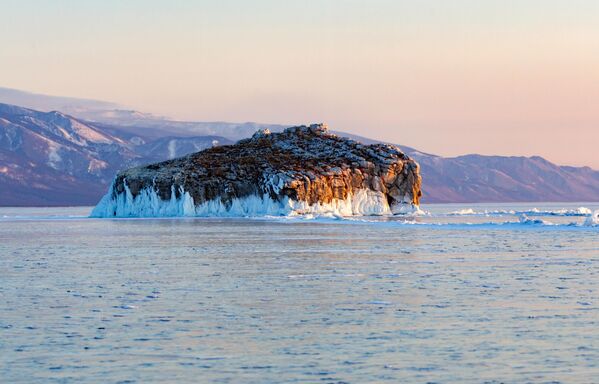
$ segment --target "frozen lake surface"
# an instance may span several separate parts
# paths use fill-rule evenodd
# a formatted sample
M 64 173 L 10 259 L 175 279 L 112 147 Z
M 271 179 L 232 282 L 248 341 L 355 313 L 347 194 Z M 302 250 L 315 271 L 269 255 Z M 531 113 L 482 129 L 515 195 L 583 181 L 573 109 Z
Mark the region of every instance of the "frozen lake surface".
M 203 382 L 220 383 L 361 383 L 370 382 L 507 383 L 540 382 L 589 383 L 599 381 L 599 227 L 583 224 L 599 204 L 526 204 L 510 205 L 438 205 L 422 207 L 428 214 L 414 218 L 294 219 L 87 219 L 91 208 L 0 208 L 0 382 L 89 383 Z

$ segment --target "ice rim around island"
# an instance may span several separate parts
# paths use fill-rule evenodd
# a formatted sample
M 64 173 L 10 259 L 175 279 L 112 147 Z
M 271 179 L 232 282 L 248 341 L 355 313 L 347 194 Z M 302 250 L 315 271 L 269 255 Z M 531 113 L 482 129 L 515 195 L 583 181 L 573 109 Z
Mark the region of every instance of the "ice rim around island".
M 418 164 L 394 146 L 383 144 L 367 145 L 329 133 L 326 124 L 313 124 L 308 126 L 291 127 L 277 134 L 261 129 L 250 138 L 241 140 L 234 145 L 212 148 L 177 159 L 122 171 L 115 177 L 107 193 L 89 215 L 96 218 L 159 217 L 245 217 L 310 215 L 328 217 L 400 215 L 418 215 L 422 213 L 419 206 L 421 180 Z M 237 181 L 222 169 L 244 177 Z M 248 154 L 253 157 L 251 165 L 246 165 Z

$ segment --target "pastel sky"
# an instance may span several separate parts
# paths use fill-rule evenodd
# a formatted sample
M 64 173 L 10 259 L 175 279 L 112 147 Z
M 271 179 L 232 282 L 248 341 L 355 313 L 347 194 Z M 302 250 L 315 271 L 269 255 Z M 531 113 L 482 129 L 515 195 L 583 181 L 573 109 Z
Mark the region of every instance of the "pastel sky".
M 425 151 L 448 156 L 469 153 L 516 155 L 541 155 L 560 164 L 599 166 L 599 1 L 565 0 L 486 0 L 405 0 L 324 0 L 320 1 L 268 0 L 160 1 L 142 0 L 62 0 L 0 0 L 0 86 L 48 94 L 114 101 L 139 110 L 183 119 L 296 124 L 325 121 L 333 128 L 415 147 Z

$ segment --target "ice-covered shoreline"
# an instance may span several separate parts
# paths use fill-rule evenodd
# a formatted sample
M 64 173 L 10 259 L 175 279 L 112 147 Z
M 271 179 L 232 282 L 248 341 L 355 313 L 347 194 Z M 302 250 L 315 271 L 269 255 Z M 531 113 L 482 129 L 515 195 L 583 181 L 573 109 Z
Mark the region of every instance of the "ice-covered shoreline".
M 149 188 L 142 189 L 135 197 L 125 182 L 124 192 L 114 195 L 112 185 L 109 191 L 92 211 L 90 217 L 99 218 L 112 217 L 236 217 L 312 215 L 341 217 L 358 216 L 406 215 L 418 215 L 424 213 L 417 205 L 402 203 L 389 206 L 386 197 L 383 193 L 371 190 L 361 189 L 354 193 L 349 194 L 346 199 L 334 199 L 329 203 L 322 203 L 310 204 L 304 201 L 297 201 L 285 196 L 278 200 L 273 200 L 267 193 L 261 196 L 251 195 L 241 198 L 233 198 L 230 202 L 226 203 L 219 199 L 209 200 L 196 205 L 191 194 L 181 187 L 177 190 L 171 185 L 171 198 L 167 200 L 161 199 L 156 190 Z
M 109 191 L 91 213 L 90 218 L 174 218 L 178 217 L 197 218 L 252 218 L 270 220 L 285 220 L 292 219 L 307 220 L 348 219 L 346 221 L 368 223 L 384 223 L 385 217 L 404 217 L 409 220 L 386 221 L 396 225 L 413 225 L 427 227 L 476 228 L 537 227 L 570 228 L 599 227 L 599 210 L 592 211 L 588 208 L 543 210 L 533 209 L 521 210 L 483 211 L 484 213 L 465 208 L 458 215 L 454 212 L 433 213 L 422 210 L 419 206 L 408 204 L 390 207 L 384 195 L 371 190 L 359 190 L 344 200 L 334 200 L 330 203 L 310 205 L 305 202 L 295 201 L 285 197 L 279 201 L 275 201 L 268 195 L 259 196 L 253 195 L 242 198 L 236 198 L 228 203 L 217 200 L 212 200 L 196 205 L 191 195 L 181 188 L 177 191 L 171 186 L 171 198 L 163 201 L 153 189 L 144 189 L 135 197 L 125 184 L 125 192 L 115 195 Z M 442 222 L 443 217 L 510 217 L 514 220 L 483 222 Z M 551 217 L 584 217 L 583 222 L 554 223 Z M 414 218 L 427 218 L 426 222 L 414 220 Z M 383 221 L 375 218 L 380 217 Z
M 595 214 L 584 217 L 537 216 L 517 215 L 493 216 L 448 216 L 446 213 L 456 206 L 449 205 L 445 207 L 435 205 L 431 206 L 425 206 L 418 212 L 402 215 L 364 215 L 342 216 L 329 213 L 297 213 L 286 215 L 269 215 L 187 216 L 124 216 L 118 217 L 110 216 L 117 221 L 153 221 L 174 220 L 183 223 L 193 221 L 225 222 L 248 221 L 283 223 L 302 223 L 306 225 L 337 224 L 347 224 L 370 225 L 377 227 L 395 226 L 401 228 L 439 229 L 456 230 L 572 230 L 599 230 L 599 210 L 596 205 L 592 205 Z M 41 221 L 103 221 L 108 219 L 91 217 L 90 212 L 94 207 L 62 207 L 30 208 L 0 208 L 0 224 L 5 223 L 24 221 L 36 222 Z M 555 207 L 550 210 L 560 210 L 565 208 Z M 515 209 L 519 211 L 525 209 Z

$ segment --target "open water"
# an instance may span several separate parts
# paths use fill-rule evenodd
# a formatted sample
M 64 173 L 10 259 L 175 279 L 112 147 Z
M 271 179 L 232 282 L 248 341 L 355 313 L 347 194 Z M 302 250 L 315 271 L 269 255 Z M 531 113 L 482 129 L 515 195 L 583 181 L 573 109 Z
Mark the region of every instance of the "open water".
M 428 214 L 412 218 L 306 219 L 302 218 L 222 219 L 88 219 L 90 208 L 0 208 L 0 383 L 130 383 L 173 382 L 248 383 L 558 383 L 599 383 L 599 228 L 588 217 L 598 204 L 552 204 L 482 205 L 434 205 L 422 207 Z

